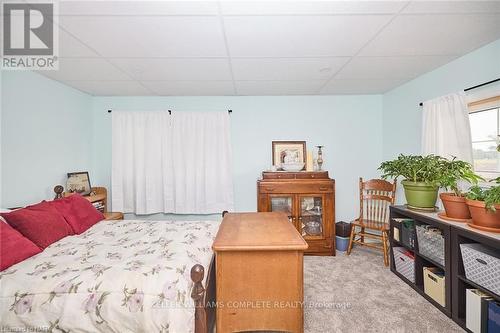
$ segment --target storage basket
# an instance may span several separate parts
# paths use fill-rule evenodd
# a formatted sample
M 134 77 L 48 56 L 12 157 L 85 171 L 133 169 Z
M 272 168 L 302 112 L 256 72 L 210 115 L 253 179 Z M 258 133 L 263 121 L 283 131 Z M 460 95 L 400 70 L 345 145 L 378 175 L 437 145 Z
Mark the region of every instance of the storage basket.
M 415 275 L 414 258 L 412 253 L 403 247 L 394 247 L 393 250 L 395 267 L 397 272 L 398 272 L 406 278 L 415 284 Z
M 423 267 L 424 292 L 442 306 L 445 307 L 445 289 L 446 283 L 444 273 L 439 269 L 435 267 Z
M 347 251 L 350 239 L 349 237 L 344 237 L 336 236 L 336 249 L 339 251 L 343 252 Z
M 418 252 L 424 256 L 444 266 L 445 264 L 444 251 L 445 245 L 444 237 L 440 233 L 439 229 L 432 228 L 426 224 L 422 226 L 416 226 L 417 239 L 418 245 Z
M 487 289 L 497 295 L 500 295 L 500 251 L 496 250 L 496 251 L 479 244 L 475 243 L 473 244 L 460 244 L 466 278 Z
M 394 240 L 398 241 L 399 243 L 400 239 L 400 231 L 399 227 L 394 226 L 393 229 L 393 236 Z
M 500 302 L 497 302 L 493 300 L 490 300 L 488 306 L 488 333 L 493 332 L 500 332 Z
M 351 223 L 349 223 L 341 221 L 342 222 L 338 222 L 335 224 L 336 232 L 336 236 L 343 237 L 350 237 L 351 229 L 352 226 Z
M 412 249 L 416 248 L 415 247 L 416 234 L 415 229 L 415 222 L 412 220 L 405 220 L 401 222 L 401 243 L 406 246 Z

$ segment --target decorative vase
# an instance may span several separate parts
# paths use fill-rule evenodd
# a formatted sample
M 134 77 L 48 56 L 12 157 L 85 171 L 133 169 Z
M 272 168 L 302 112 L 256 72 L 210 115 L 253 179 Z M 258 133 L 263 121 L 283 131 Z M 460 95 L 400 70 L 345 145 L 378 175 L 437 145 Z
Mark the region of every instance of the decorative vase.
M 317 159 L 318 171 L 321 171 L 322 169 L 323 161 L 322 152 L 322 148 L 325 147 L 320 145 L 315 147 L 319 148 L 318 149 L 318 155 Z

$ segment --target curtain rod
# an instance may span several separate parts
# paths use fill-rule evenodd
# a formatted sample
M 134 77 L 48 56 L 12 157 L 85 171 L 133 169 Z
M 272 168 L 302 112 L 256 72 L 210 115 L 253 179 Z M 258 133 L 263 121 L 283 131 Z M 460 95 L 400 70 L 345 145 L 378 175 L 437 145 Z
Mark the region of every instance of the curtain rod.
M 227 110 L 230 115 L 233 111 L 232 109 L 228 109 L 230 110 Z M 113 111 L 110 109 L 108 109 L 107 112 L 110 113 Z M 172 112 L 172 110 L 168 110 L 168 113 L 171 114 Z
M 500 78 L 499 78 L 483 83 L 464 89 L 464 92 L 466 92 L 480 87 L 488 85 L 495 82 L 500 81 Z M 421 102 L 420 101 L 419 106 L 423 106 L 423 103 Z

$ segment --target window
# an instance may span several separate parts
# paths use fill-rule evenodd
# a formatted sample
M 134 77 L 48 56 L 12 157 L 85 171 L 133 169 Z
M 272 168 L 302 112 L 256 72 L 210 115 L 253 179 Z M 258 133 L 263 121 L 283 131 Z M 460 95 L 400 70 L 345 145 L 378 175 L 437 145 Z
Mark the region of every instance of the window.
M 498 177 L 500 174 L 500 159 L 497 147 L 500 143 L 499 137 L 500 119 L 500 107 L 491 107 L 486 109 L 475 111 L 471 111 L 469 115 L 471 130 L 473 154 L 473 162 L 475 171 L 486 179 L 490 179 Z

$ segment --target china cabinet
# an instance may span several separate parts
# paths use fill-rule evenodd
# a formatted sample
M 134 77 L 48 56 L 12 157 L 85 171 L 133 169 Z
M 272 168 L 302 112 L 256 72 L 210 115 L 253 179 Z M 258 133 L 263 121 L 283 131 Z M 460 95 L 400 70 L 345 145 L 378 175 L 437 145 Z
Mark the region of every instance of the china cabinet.
M 258 212 L 283 212 L 287 214 L 290 223 L 292 223 L 309 245 L 306 254 L 325 255 L 335 255 L 335 232 L 334 228 L 335 218 L 335 181 L 329 178 L 327 171 L 315 172 L 262 172 L 262 179 L 258 181 Z

